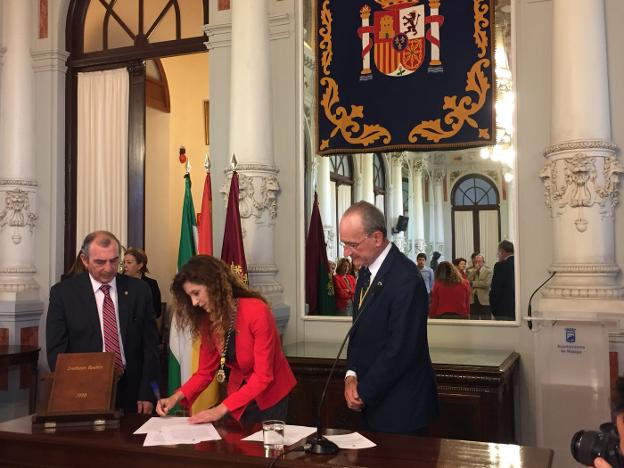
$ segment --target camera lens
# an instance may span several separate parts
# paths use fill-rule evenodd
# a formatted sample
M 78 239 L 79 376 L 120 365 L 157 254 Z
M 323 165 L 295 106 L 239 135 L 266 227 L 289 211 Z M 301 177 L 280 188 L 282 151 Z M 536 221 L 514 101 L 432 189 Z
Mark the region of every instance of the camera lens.
M 592 466 L 595 458 L 602 457 L 614 467 L 622 467 L 618 444 L 619 440 L 617 436 L 611 433 L 594 431 L 577 431 L 571 439 L 571 453 L 575 460 L 586 466 Z

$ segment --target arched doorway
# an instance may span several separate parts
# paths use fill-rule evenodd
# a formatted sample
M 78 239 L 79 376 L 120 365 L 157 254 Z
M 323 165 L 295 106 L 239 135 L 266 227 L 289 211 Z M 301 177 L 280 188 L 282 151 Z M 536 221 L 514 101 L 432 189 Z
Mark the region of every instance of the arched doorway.
M 472 252 L 478 252 L 484 255 L 488 264 L 493 264 L 498 243 L 501 235 L 500 216 L 500 200 L 498 190 L 491 180 L 479 174 L 468 174 L 457 181 L 452 190 L 451 196 L 452 212 L 452 258 L 462 257 L 469 258 Z
M 66 27 L 66 42 L 69 53 L 66 87 L 66 166 L 65 193 L 65 265 L 69 266 L 75 257 L 77 208 L 77 168 L 79 161 L 77 146 L 78 73 L 126 67 L 129 72 L 127 198 L 128 202 L 127 237 L 128 245 L 143 247 L 145 230 L 145 149 L 146 59 L 170 56 L 205 51 L 205 37 L 199 34 L 202 25 L 208 23 L 208 0 L 169 0 L 161 2 L 147 2 L 143 0 L 118 0 L 110 3 L 97 0 L 72 0 L 69 6 Z M 202 11 L 199 16 L 194 11 Z

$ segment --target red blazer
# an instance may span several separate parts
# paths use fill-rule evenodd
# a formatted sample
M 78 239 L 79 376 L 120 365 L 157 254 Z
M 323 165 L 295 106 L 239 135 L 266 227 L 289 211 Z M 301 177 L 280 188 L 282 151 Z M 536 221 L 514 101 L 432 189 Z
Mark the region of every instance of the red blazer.
M 227 396 L 223 402 L 235 419 L 239 420 L 248 404 L 254 399 L 261 410 L 271 407 L 287 396 L 296 384 L 296 380 L 283 353 L 273 315 L 269 307 L 262 301 L 252 298 L 240 298 L 235 325 L 235 346 L 236 362 L 225 364 L 231 368 L 227 385 Z M 190 406 L 197 397 L 212 380 L 219 364 L 221 346 L 217 346 L 210 337 L 202 334 L 198 369 L 180 389 L 185 397 L 183 404 Z
M 339 275 L 335 274 L 333 279 L 336 307 L 341 310 L 347 308 L 348 299 L 354 300 L 354 298 L 356 280 L 351 274 L 343 275 Z
M 446 312 L 453 312 L 469 319 L 471 289 L 468 280 L 462 280 L 462 282 L 449 285 L 438 281 L 434 282 L 433 288 L 431 294 L 431 305 L 429 313 L 430 317 L 434 318 Z

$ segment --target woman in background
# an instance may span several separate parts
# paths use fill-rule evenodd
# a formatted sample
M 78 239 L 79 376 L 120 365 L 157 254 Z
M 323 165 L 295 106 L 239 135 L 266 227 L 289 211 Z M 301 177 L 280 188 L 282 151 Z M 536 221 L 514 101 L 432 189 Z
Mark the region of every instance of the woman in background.
M 145 275 L 150 272 L 147 267 L 147 261 L 148 261 L 146 253 L 142 250 L 134 248 L 128 248 L 125 253 L 124 258 L 124 273 L 125 275 L 141 279 L 149 285 L 152 293 L 154 313 L 155 313 L 154 317 L 159 318 L 161 314 L 161 293 L 157 281 Z
M 356 281 L 355 277 L 350 274 L 351 266 L 351 262 L 346 258 L 342 258 L 337 262 L 336 273 L 333 277 L 334 290 L 336 303 L 337 315 L 346 316 L 352 315 L 352 310 Z
M 168 398 L 159 400 L 156 409 L 159 415 L 164 416 L 179 402 L 188 407 L 215 377 L 219 383 L 227 382 L 227 396 L 219 405 L 193 415 L 188 421 L 195 423 L 214 422 L 229 413 L 234 419 L 248 423 L 253 423 L 271 419 L 286 420 L 288 404 L 288 395 L 297 382 L 282 351 L 280 340 L 272 312 L 263 297 L 258 293 L 248 289 L 224 262 L 211 256 L 202 255 L 191 258 L 175 276 L 171 289 L 174 296 L 174 313 L 179 327 L 190 329 L 193 336 L 201 338 L 199 367 L 192 377 Z M 228 379 L 225 372 L 226 365 L 230 370 Z
M 468 319 L 470 308 L 470 286 L 467 280 L 463 279 L 458 269 L 448 261 L 441 261 L 435 272 L 433 289 L 431 295 L 431 305 L 429 315 L 431 318 L 452 319 Z
M 453 260 L 453 264 L 459 271 L 462 276 L 462 278 L 467 280 L 467 270 L 466 272 L 467 260 L 464 258 L 460 257 Z

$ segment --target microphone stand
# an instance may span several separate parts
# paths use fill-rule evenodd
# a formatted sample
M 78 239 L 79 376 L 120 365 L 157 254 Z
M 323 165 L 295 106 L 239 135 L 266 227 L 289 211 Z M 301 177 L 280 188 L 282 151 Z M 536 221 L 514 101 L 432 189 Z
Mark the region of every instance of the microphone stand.
M 335 359 L 334 360 L 327 378 L 324 387 L 318 406 L 317 423 L 317 430 L 316 435 L 307 440 L 306 452 L 314 454 L 324 455 L 337 453 L 339 449 L 337 445 L 323 436 L 322 417 L 322 410 L 328 387 L 332 377 L 339 358 L 350 335 L 367 306 L 371 302 L 367 302 L 358 315 L 347 332 Z M 373 288 L 371 297 L 378 293 L 383 287 L 383 283 L 379 280 Z
M 528 315 L 528 319 L 527 324 L 529 329 L 532 330 L 533 326 L 532 319 L 531 321 L 532 315 L 532 308 L 531 303 L 533 298 L 538 291 L 555 276 L 556 272 L 557 271 L 553 271 L 551 275 L 539 286 L 534 290 L 529 299 L 528 304 L 528 311 L 527 309 Z

